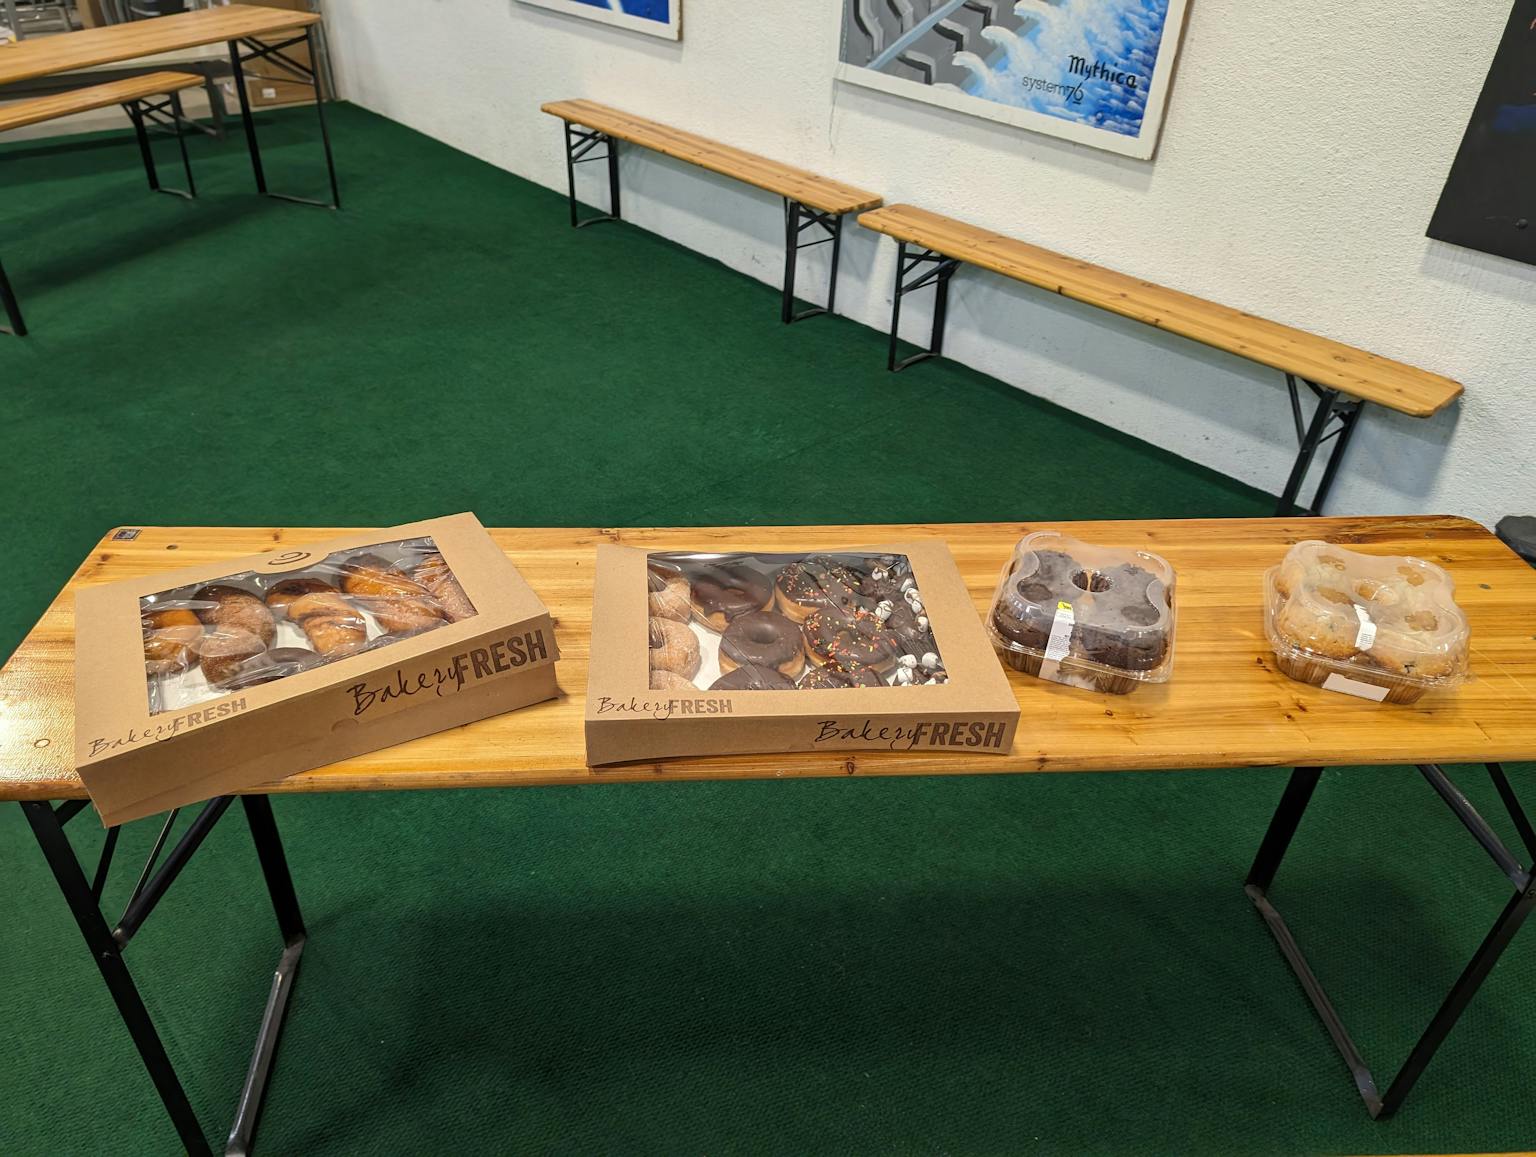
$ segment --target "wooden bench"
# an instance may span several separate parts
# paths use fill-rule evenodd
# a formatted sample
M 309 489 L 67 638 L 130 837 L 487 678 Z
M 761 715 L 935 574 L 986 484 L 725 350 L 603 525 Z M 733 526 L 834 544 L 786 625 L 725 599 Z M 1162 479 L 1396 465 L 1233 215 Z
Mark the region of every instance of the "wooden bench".
M 194 74 L 162 71 L 36 98 L 0 105 L 0 132 L 121 104 L 133 124 L 151 190 L 191 198 L 196 195 L 192 172 L 181 129 L 183 118 L 180 91 L 204 85 L 204 78 Z M 148 137 L 148 126 L 168 126 L 177 138 L 187 182 L 185 191 L 161 187 Z M 0 301 L 9 322 L 0 332 L 25 337 L 27 330 L 14 291 L 0 266 Z
M 782 197 L 785 209 L 785 271 L 782 291 L 781 320 L 787 323 L 834 310 L 842 218 L 846 214 L 871 209 L 882 204 L 879 195 L 585 99 L 545 103 L 541 110 L 565 121 L 570 216 L 573 228 L 621 217 L 616 144 L 621 140 L 750 184 Z M 795 312 L 795 279 L 798 250 L 829 242 L 833 245 L 826 307 Z M 579 219 L 575 188 L 575 164 L 607 159 L 611 211 L 602 215 Z M 828 235 L 802 244 L 800 235 L 815 224 Z M 589 155 L 599 144 L 606 146 L 602 155 Z
M 1280 515 L 1296 512 L 1299 492 L 1321 444 L 1334 441 L 1309 512 L 1320 513 L 1364 403 L 1373 402 L 1415 417 L 1429 417 L 1452 403 L 1464 388 L 1452 379 L 980 228 L 903 203 L 861 214 L 859 224 L 897 239 L 899 246 L 888 363 L 892 371 L 941 353 L 949 280 L 961 263 L 970 264 L 1249 359 L 1286 374 L 1300 449 L 1279 504 Z M 903 294 L 932 284 L 936 291 L 930 347 L 898 361 L 898 328 Z M 1315 393 L 1319 402 L 1309 422 L 1303 420 L 1298 381 Z M 909 245 L 921 250 L 909 255 Z

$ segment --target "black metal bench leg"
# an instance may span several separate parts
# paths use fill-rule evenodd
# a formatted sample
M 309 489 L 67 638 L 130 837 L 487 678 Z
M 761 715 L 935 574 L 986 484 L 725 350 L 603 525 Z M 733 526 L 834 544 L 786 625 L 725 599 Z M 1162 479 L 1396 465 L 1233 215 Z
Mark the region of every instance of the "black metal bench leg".
M 111 927 L 101 913 L 100 899 L 117 841 L 118 828 L 109 829 L 92 884 L 88 882 L 62 827 L 86 805 L 80 800 L 56 807 L 46 802 L 22 803 L 28 820 L 178 1134 L 183 1146 L 193 1155 L 212 1152 L 123 958 L 125 948 L 232 802 L 232 796 L 210 800 L 161 863 L 160 857 L 177 815 L 171 812 L 116 928 Z M 284 943 L 227 1143 L 226 1154 L 245 1155 L 249 1150 L 307 934 L 269 801 L 264 795 L 241 798 Z
M 570 223 L 573 228 L 580 228 L 597 222 L 621 219 L 621 211 L 617 140 L 597 130 L 583 130 L 571 122 L 564 122 Z M 576 193 L 575 168 L 576 164 L 606 159 L 611 211 L 583 218 L 579 214 L 579 204 Z M 605 146 L 604 153 L 596 156 L 590 155 L 600 144 Z
M 332 197 L 330 207 L 339 210 L 341 206 L 338 182 L 331 143 L 329 137 L 324 108 L 327 101 L 332 96 L 325 83 L 325 74 L 320 62 L 325 55 L 324 47 L 316 38 L 323 35 L 322 25 L 314 24 L 306 29 L 307 44 L 311 65 L 317 115 Z
M 1245 890 L 1266 923 L 1352 1075 L 1356 1087 L 1372 1118 L 1383 1119 L 1396 1113 L 1516 933 L 1536 907 L 1536 872 L 1521 864 L 1438 766 L 1424 764 L 1419 770 L 1517 888 L 1383 1095 L 1371 1072 L 1283 918 L 1270 901 L 1267 893 L 1322 772 L 1317 768 L 1297 768 L 1292 775 L 1248 877 Z M 1529 851 L 1536 857 L 1536 836 L 1498 764 L 1489 764 L 1488 770 Z
M 232 40 L 227 43 L 231 66 L 232 82 L 235 88 L 242 119 L 257 192 L 264 195 L 268 192 L 258 141 L 246 86 L 239 40 Z
M 1320 515 L 1331 489 L 1364 405 L 1361 401 L 1343 396 L 1337 389 L 1320 387 L 1303 379 L 1304 384 L 1317 396 L 1317 405 L 1309 422 L 1303 425 L 1297 377 L 1287 374 L 1287 381 L 1294 420 L 1300 447 L 1284 491 L 1277 504 L 1276 515 L 1283 517 L 1298 513 Z M 1334 442 L 1310 508 L 1298 507 L 1297 499 L 1319 449 L 1330 440 Z M 1337 423 L 1331 431 L 1327 428 L 1332 423 Z
M 158 192 L 161 188 L 144 120 L 143 110 L 139 101 L 132 101 L 123 106 L 132 122 L 150 190 Z
M 907 243 L 898 241 L 898 264 L 894 282 L 892 319 L 888 350 L 888 370 L 895 372 L 922 360 L 941 356 L 947 315 L 947 307 L 950 279 L 959 266 L 959 261 L 928 250 L 909 256 Z M 902 296 L 932 284 L 935 290 L 931 336 L 929 347 L 904 359 L 898 359 L 900 342 L 899 330 Z M 909 282 L 906 276 L 925 264 L 932 267 Z
M 2 265 L 0 265 L 0 303 L 8 322 L 8 326 L 0 326 L 0 332 L 16 336 L 26 336 L 27 330 L 17 299 Z
M 785 198 L 785 269 L 781 297 L 781 321 L 786 324 L 835 311 L 835 304 L 843 215 L 813 209 L 796 200 Z M 812 307 L 799 312 L 795 311 L 795 291 L 798 254 L 801 250 L 828 243 L 832 244 L 827 302 L 825 307 Z M 820 228 L 826 235 L 815 241 L 802 242 L 799 237 L 812 226 Z

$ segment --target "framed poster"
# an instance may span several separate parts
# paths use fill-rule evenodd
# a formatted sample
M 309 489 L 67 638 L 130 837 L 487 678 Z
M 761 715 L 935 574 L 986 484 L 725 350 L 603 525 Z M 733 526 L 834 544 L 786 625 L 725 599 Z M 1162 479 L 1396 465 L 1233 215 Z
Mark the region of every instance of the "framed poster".
M 1164 111 L 1187 0 L 839 0 L 839 59 L 836 75 L 841 80 L 1138 158 L 1151 157 Z
M 524 3 L 664 38 L 676 40 L 680 38 L 680 9 L 682 0 L 520 0 Z
M 1428 237 L 1536 265 L 1536 0 L 1516 1 L 1427 231 Z

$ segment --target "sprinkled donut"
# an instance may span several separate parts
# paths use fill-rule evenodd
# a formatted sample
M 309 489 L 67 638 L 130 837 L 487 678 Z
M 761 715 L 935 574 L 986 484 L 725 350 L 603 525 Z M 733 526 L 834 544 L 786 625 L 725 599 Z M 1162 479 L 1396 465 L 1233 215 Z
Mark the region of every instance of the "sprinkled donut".
M 803 626 L 806 656 L 816 665 L 830 664 L 845 671 L 867 666 L 882 674 L 889 673 L 895 666 L 902 649 L 898 637 L 884 626 L 874 613 L 860 609 L 848 616 L 826 610 L 813 612 Z
M 779 571 L 774 580 L 774 602 L 777 610 L 797 623 L 802 623 L 812 611 L 829 607 L 848 613 L 859 605 L 858 590 L 864 577 L 828 556 L 815 555 L 787 565 Z
M 886 685 L 883 679 L 870 667 L 859 667 L 851 671 L 843 671 L 831 666 L 818 666 L 811 664 L 795 685 L 801 690 L 828 689 L 845 689 L 851 687 L 882 687 Z
M 691 569 L 691 601 L 694 615 L 716 631 L 723 631 L 728 623 L 741 615 L 768 609 L 773 599 L 772 588 L 764 575 L 742 563 L 700 565 Z
M 700 666 L 701 656 L 698 639 L 687 625 L 674 620 L 652 617 L 649 621 L 649 665 L 652 670 L 661 670 L 674 672 L 686 678 L 695 674 Z

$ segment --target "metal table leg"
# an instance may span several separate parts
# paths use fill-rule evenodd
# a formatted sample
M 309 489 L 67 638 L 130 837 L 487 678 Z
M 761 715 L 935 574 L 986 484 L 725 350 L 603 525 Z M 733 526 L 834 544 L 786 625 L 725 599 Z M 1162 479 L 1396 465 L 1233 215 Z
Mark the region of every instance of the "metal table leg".
M 0 326 L 0 333 L 18 336 L 26 336 L 27 330 L 17 300 L 2 265 L 0 265 L 0 304 L 8 321 L 8 326 Z
M 125 948 L 234 800 L 229 795 L 210 800 L 159 863 L 180 810 L 169 813 L 118 924 L 109 926 L 99 903 L 117 843 L 118 828 L 109 829 L 92 881 L 88 882 L 63 827 L 87 805 L 81 800 L 58 805 L 37 801 L 20 804 L 183 1145 L 193 1155 L 209 1154 L 212 1150 L 123 959 Z M 284 944 L 225 1152 L 244 1155 L 249 1149 L 306 934 L 269 800 L 264 796 L 241 797 Z
M 256 186 L 258 193 L 289 202 L 341 209 L 339 186 L 326 122 L 324 106 L 328 96 L 322 70 L 305 65 L 283 51 L 301 43 L 308 47 L 312 66 L 320 57 L 323 47 L 319 25 L 311 24 L 302 35 L 271 44 L 249 38 L 228 41 L 227 45 L 231 66 L 232 79 L 237 94 Z M 244 63 L 253 60 L 265 61 L 313 87 L 315 91 L 315 103 L 332 199 L 325 201 L 269 191 L 245 82 Z
M 1513 854 L 1438 765 L 1420 765 L 1420 772 L 1488 853 L 1515 891 L 1384 1094 L 1283 918 L 1268 898 L 1270 886 L 1321 776 L 1320 767 L 1295 768 L 1246 881 L 1245 890 L 1266 923 L 1345 1062 L 1372 1118 L 1383 1119 L 1395 1114 L 1520 927 L 1536 907 L 1536 874 Z M 1536 862 L 1536 833 L 1516 798 L 1501 765 L 1489 763 L 1487 770 L 1532 859 Z

